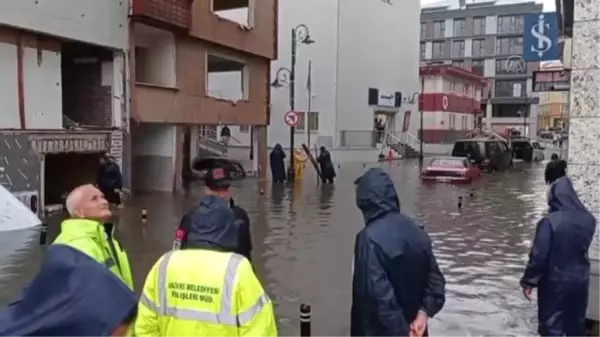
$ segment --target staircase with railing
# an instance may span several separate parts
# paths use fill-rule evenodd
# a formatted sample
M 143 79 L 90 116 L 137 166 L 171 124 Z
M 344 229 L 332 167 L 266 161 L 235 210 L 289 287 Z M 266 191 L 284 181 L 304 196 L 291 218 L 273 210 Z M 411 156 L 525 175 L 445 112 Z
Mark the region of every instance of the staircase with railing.
M 202 126 L 199 129 L 197 143 L 197 155 L 205 157 L 210 156 L 226 157 L 228 152 L 229 145 L 233 142 L 238 144 L 242 142 L 231 136 L 226 138 L 222 137 L 219 141 L 219 136 L 216 127 Z
M 397 136 L 390 132 L 385 132 L 385 144 L 395 152 L 404 158 L 418 158 L 420 155 L 419 148 L 420 150 L 420 142 L 415 136 L 408 132 L 400 132 Z M 383 146 L 382 149 L 383 152 Z

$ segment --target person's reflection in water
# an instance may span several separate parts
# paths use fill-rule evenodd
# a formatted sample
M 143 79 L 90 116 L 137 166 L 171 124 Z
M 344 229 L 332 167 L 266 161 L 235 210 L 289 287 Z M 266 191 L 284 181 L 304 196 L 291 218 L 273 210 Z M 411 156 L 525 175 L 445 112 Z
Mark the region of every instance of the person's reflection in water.
M 332 203 L 334 192 L 334 185 L 328 184 L 323 184 L 325 185 L 321 185 L 320 196 L 320 201 L 319 206 L 320 210 L 327 210 L 333 207 Z
M 285 186 L 282 184 L 272 184 L 271 187 L 271 208 L 273 213 L 276 214 L 281 214 L 282 207 L 283 201 L 285 194 Z

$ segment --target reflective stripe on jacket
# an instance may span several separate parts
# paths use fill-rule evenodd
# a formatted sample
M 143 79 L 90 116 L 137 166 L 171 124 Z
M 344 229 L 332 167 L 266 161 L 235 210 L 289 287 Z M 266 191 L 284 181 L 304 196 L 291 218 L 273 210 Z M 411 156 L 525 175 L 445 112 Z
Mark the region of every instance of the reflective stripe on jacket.
M 111 235 L 110 242 L 102 224 L 96 221 L 85 219 L 69 219 L 64 221 L 61 226 L 61 232 L 53 244 L 61 244 L 69 246 L 82 252 L 89 256 L 96 261 L 104 265 L 109 269 L 131 289 L 133 290 L 133 281 L 130 267 L 126 252 L 122 248 L 120 244 Z M 112 244 L 114 249 L 110 249 Z
M 139 336 L 276 336 L 277 332 L 272 303 L 262 287 L 247 259 L 238 254 L 204 250 L 191 249 L 173 251 L 163 255 L 150 271 L 146 280 L 138 309 L 138 314 L 134 327 L 134 335 Z

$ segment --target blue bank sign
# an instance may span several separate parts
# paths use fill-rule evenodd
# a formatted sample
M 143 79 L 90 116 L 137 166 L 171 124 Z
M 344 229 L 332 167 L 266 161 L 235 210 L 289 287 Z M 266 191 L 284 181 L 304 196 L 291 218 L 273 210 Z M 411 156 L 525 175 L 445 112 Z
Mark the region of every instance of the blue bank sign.
M 554 12 L 550 13 L 524 14 L 524 21 L 523 54 L 523 59 L 528 62 L 534 62 L 554 60 L 559 60 L 559 54 L 557 20 L 557 14 Z

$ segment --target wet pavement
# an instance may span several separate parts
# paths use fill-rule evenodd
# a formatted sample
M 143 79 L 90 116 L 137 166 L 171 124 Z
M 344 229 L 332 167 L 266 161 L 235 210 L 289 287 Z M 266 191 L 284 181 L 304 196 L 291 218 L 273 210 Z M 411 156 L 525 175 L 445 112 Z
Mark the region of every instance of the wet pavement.
M 486 175 L 471 186 L 421 185 L 419 171 L 415 161 L 400 161 L 392 165 L 380 164 L 392 175 L 399 193 L 402 210 L 420 221 L 433 238 L 438 261 L 447 281 L 447 302 L 441 313 L 430 322 L 430 333 L 436 335 L 530 335 L 535 333 L 536 304 L 523 299 L 518 285 L 536 222 L 545 209 L 544 163 L 518 163 L 511 171 Z M 253 254 L 257 273 L 277 307 L 276 311 L 280 325 L 280 335 L 299 335 L 299 305 L 303 302 L 311 304 L 313 309 L 313 335 L 348 335 L 351 298 L 351 270 L 354 236 L 363 225 L 361 214 L 355 205 L 353 180 L 370 167 L 359 163 L 341 165 L 335 186 L 318 186 L 311 168 L 307 167 L 303 182 L 292 188 L 263 186 L 265 193 L 261 196 L 259 183 L 250 179 L 235 184 L 235 201 L 247 210 L 251 216 L 254 246 Z M 159 256 L 171 247 L 174 229 L 182 213 L 193 206 L 202 189 L 196 188 L 187 195 L 155 194 L 137 196 L 120 215 L 119 235 L 130 256 L 137 290 L 141 287 L 147 272 Z M 38 246 L 38 232 L 30 230 L 0 234 L 0 304 L 6 304 L 31 279 L 39 265 L 44 249 Z M 149 210 L 147 227 L 141 225 L 141 210 L 144 206 Z M 59 225 L 54 220 L 50 227 L 49 241 L 55 237 Z M 464 197 L 462 210 L 457 208 L 458 196 Z M 471 187 L 475 195 L 470 196 Z

